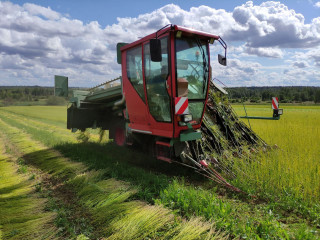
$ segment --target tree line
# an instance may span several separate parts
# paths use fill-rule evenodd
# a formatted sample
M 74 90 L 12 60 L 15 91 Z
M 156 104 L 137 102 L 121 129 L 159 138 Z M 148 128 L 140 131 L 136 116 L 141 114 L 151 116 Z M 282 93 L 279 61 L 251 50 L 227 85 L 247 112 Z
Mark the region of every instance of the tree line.
M 320 87 L 235 87 L 233 88 L 227 88 L 229 100 L 233 103 L 247 101 L 255 103 L 272 101 L 271 100 L 272 97 L 278 97 L 280 102 L 285 103 L 294 103 L 309 102 L 320 103 Z M 47 99 L 54 94 L 54 87 L 28 86 L 0 86 L 0 100 L 6 105 L 10 105 L 16 102 L 28 102 L 37 101 L 40 99 Z M 69 88 L 69 96 L 71 96 L 71 92 L 74 88 Z
M 3 106 L 12 105 L 19 105 L 22 103 L 27 103 L 31 105 L 37 104 L 36 105 L 44 103 L 48 105 L 56 105 L 51 103 L 56 102 L 61 105 L 63 101 L 58 97 L 54 97 L 54 87 L 28 86 L 0 86 L 0 106 L 5 105 Z M 70 88 L 70 97 L 72 90 Z M 38 102 L 42 99 L 42 103 Z
M 237 102 L 247 101 L 255 103 L 272 101 L 271 100 L 272 97 L 278 97 L 279 101 L 283 103 L 294 103 L 309 102 L 320 103 L 320 87 L 236 87 L 232 88 L 227 88 L 229 100 L 234 103 Z
M 43 97 L 47 97 L 51 95 L 53 95 L 54 90 L 53 87 L 43 87 L 35 86 L 17 87 L 13 86 L 13 87 L 8 86 L 2 87 L 0 85 L 0 99 L 3 100 L 9 99 L 21 101 L 30 101 Z

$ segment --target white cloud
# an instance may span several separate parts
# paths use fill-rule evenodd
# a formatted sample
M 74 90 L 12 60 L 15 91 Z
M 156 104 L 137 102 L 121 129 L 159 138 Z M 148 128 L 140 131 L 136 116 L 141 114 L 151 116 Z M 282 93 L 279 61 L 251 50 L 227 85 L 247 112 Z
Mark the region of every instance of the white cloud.
M 14 4 L 10 2 L 0 2 L 0 70 L 0 84 L 10 82 L 12 78 L 17 82 L 25 81 L 24 86 L 30 82 L 42 85 L 52 85 L 52 79 L 54 74 L 68 75 L 72 85 L 84 85 L 89 86 L 120 75 L 120 66 L 116 62 L 116 42 L 131 42 L 153 32 L 167 24 L 171 23 L 193 28 L 222 36 L 230 47 L 240 41 L 240 47 L 229 48 L 232 52 L 228 68 L 217 67 L 216 76 L 226 76 L 235 80 L 236 84 L 241 85 L 252 83 L 258 84 L 267 82 L 261 75 L 267 75 L 260 64 L 254 61 L 238 60 L 237 56 L 251 57 L 256 56 L 261 57 L 285 59 L 286 48 L 314 48 L 307 53 L 309 60 L 302 59 L 311 67 L 320 67 L 319 48 L 313 47 L 320 46 L 320 17 L 313 19 L 309 24 L 305 23 L 304 16 L 278 2 L 266 2 L 256 5 L 251 1 L 235 8 L 232 13 L 222 9 L 215 9 L 208 6 L 193 7 L 186 11 L 173 4 L 169 4 L 150 13 L 142 14 L 133 18 L 118 18 L 116 23 L 102 28 L 96 20 L 85 25 L 81 20 L 71 19 L 51 9 L 34 4 L 27 3 L 23 5 Z
M 216 9 L 206 6 L 193 7 L 188 11 L 182 9 L 178 6 L 173 4 L 167 5 L 150 13 L 140 15 L 136 18 L 118 18 L 118 23 L 106 28 L 111 32 L 121 34 L 126 34 L 131 37 L 136 35 L 143 36 L 146 31 L 152 31 L 161 27 L 169 23 L 173 23 L 190 27 L 204 31 L 211 32 L 222 36 L 229 41 L 243 41 L 247 42 L 248 46 L 256 48 L 261 47 L 283 47 L 287 48 L 308 47 L 312 47 L 320 44 L 320 32 L 319 25 L 320 17 L 315 19 L 309 24 L 305 24 L 305 20 L 303 15 L 296 12 L 285 5 L 278 2 L 265 2 L 260 5 L 254 5 L 252 1 L 248 2 L 235 8 L 233 12 L 228 12 L 222 9 Z
M 307 65 L 313 65 L 317 67 L 320 67 L 320 47 L 318 47 L 307 51 L 302 52 L 300 51 L 296 52 L 292 59 L 294 59 L 299 62 L 302 61 L 310 63 Z
M 34 83 L 38 79 L 42 79 L 44 85 L 47 81 L 43 79 L 50 79 L 52 86 L 52 78 L 58 71 L 62 74 L 77 72 L 81 69 L 82 75 L 76 76 L 75 79 L 92 77 L 87 80 L 86 85 L 91 85 L 91 81 L 101 81 L 107 73 L 113 76 L 119 75 L 119 67 L 114 66 L 115 51 L 110 49 L 108 45 L 108 36 L 97 22 L 91 22 L 88 24 L 83 24 L 80 20 L 66 18 L 59 13 L 54 11 L 49 8 L 45 8 L 34 4 L 25 4 L 21 6 L 8 2 L 0 2 L 0 18 L 6 21 L 0 21 L 0 68 L 6 71 L 16 70 L 14 76 L 25 79 L 25 86 L 31 79 Z M 9 79 L 9 75 L 2 73 L 0 77 L 5 76 Z M 93 74 L 98 76 L 91 76 Z
M 31 3 L 27 3 L 22 6 L 32 15 L 38 15 L 46 18 L 51 20 L 55 20 L 60 18 L 60 14 L 54 11 L 49 8 L 47 8 L 37 5 Z
M 220 65 L 215 61 L 212 62 L 213 76 L 214 78 L 218 78 L 220 80 L 229 87 L 236 86 L 244 86 L 242 85 L 251 86 L 259 86 L 261 82 L 256 80 L 260 77 L 258 76 L 263 76 L 264 71 L 262 71 L 262 67 L 259 63 L 251 61 L 246 61 L 242 59 L 233 58 L 229 58 L 227 63 L 229 64 L 225 67 Z
M 303 15 L 298 13 L 279 2 L 265 2 L 258 6 L 255 6 L 252 1 L 235 8 L 233 12 L 233 17 L 237 23 L 232 29 L 226 32 L 227 39 L 246 41 L 249 47 L 278 47 L 287 48 L 308 47 L 312 47 L 320 44 L 320 33 L 319 24 L 320 18 L 313 19 L 312 24 L 305 24 Z M 243 27 L 246 29 L 239 28 L 239 25 Z
M 314 5 L 315 7 L 320 8 L 320 0 L 318 3 L 317 1 Z
M 311 86 L 319 86 L 320 82 L 320 71 L 315 69 L 313 70 L 302 70 L 298 68 L 291 68 L 284 71 L 284 73 L 282 77 L 281 77 L 286 84 L 287 82 L 287 85 L 296 85 L 300 86 L 304 85 Z
M 277 58 L 281 58 L 283 57 L 283 53 L 281 49 L 277 48 L 264 48 L 258 47 L 260 48 L 245 47 L 245 53 L 252 55 L 254 55 L 264 57 Z

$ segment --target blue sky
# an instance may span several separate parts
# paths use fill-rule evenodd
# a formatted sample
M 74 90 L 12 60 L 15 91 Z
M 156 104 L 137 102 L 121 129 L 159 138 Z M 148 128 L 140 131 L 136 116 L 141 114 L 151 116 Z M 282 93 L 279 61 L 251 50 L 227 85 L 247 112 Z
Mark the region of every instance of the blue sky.
M 71 18 L 79 19 L 87 23 L 93 21 L 98 21 L 103 26 L 112 24 L 116 22 L 117 17 L 136 17 L 140 14 L 150 12 L 165 5 L 172 3 L 179 5 L 182 9 L 186 10 L 196 6 L 205 5 L 215 8 L 220 8 L 231 12 L 235 7 L 247 2 L 242 0 L 229 0 L 225 1 L 211 0 L 200 0 L 202 1 L 186 0 L 174 1 L 168 0 L 154 1 L 146 0 L 124 1 L 90 0 L 68 0 L 70 1 L 62 0 L 46 0 L 26 1 L 16 0 L 18 1 L 11 1 L 18 4 L 29 2 L 46 7 L 50 7 L 54 10 L 62 13 L 69 14 Z M 320 15 L 320 9 L 314 8 L 313 6 L 316 1 L 300 0 L 289 0 L 285 1 L 282 1 L 285 5 L 299 13 L 303 14 L 307 22 Z M 265 1 L 260 0 L 258 1 L 254 1 L 255 4 L 260 4 Z
M 156 30 L 167 23 L 177 24 L 220 35 L 228 42 L 228 67 L 223 67 L 217 64 L 215 55 L 222 50 L 217 46 L 211 47 L 213 75 L 229 86 L 260 86 L 297 85 L 320 86 L 320 1 L 315 0 L 277 1 L 208 1 L 167 1 L 109 1 L 97 0 L 93 1 L 33 0 L 21 1 L 0 2 L 0 35 L 0 85 L 36 85 L 49 86 L 53 84 L 53 75 L 57 74 L 69 76 L 71 86 L 91 86 L 120 75 L 120 67 L 115 60 L 115 44 L 119 41 L 133 41 Z

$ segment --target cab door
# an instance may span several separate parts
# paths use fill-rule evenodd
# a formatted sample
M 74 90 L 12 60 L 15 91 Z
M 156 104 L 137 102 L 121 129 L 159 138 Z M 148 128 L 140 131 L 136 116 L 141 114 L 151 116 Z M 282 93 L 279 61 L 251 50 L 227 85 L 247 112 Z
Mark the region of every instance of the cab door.
M 126 105 L 129 117 L 130 122 L 129 126 L 132 131 L 144 133 L 151 134 L 150 128 L 148 122 L 148 113 L 145 92 L 145 85 L 143 75 L 143 70 L 142 63 L 143 65 L 142 50 L 142 45 L 138 45 L 140 46 L 133 47 L 122 53 L 122 58 L 125 62 L 122 67 L 123 83 L 123 91 L 125 95 Z
M 171 103 L 171 75 L 169 69 L 169 45 L 168 36 L 160 38 L 161 42 L 162 62 L 155 62 L 151 61 L 150 52 L 150 46 L 149 42 L 145 42 L 143 46 L 144 70 L 144 77 L 145 81 L 148 110 L 148 118 L 150 129 L 154 135 L 172 138 L 173 128 L 172 114 Z

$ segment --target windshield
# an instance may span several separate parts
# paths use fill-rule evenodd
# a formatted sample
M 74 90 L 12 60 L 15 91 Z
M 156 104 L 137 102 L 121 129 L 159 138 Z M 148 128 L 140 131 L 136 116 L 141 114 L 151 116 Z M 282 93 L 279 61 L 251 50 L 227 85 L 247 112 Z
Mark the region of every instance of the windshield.
M 190 99 L 197 99 L 201 100 L 205 99 L 207 90 L 208 70 L 208 45 L 206 41 L 202 41 L 195 37 L 191 38 L 182 37 L 176 39 L 176 63 L 178 96 L 186 96 Z M 181 82 L 188 82 L 188 89 L 182 90 L 183 86 Z

